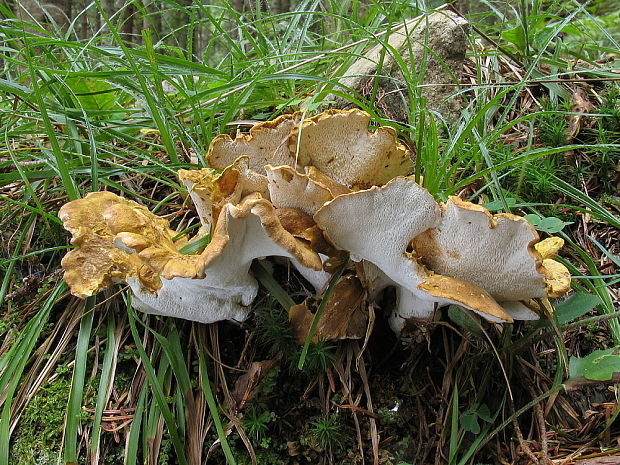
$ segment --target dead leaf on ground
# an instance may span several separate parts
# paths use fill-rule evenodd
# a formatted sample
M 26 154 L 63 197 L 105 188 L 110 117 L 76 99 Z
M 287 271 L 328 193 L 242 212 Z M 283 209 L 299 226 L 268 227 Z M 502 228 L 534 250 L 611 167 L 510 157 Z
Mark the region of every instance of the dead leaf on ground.
M 366 326 L 368 318 L 367 306 L 362 305 L 366 297 L 366 293 L 359 279 L 353 275 L 347 275 L 337 283 L 332 294 L 323 311 L 312 340 L 315 344 L 319 341 L 362 338 L 366 333 Z M 301 304 L 291 307 L 289 318 L 298 344 L 304 344 L 315 314 L 318 303 L 309 298 Z
M 567 140 L 571 141 L 579 132 L 583 123 L 586 114 L 591 112 L 595 107 L 593 103 L 589 100 L 585 90 L 580 87 L 575 87 L 571 95 L 571 111 L 575 113 L 582 113 L 568 116 Z
M 255 394 L 255 390 L 263 376 L 273 368 L 277 363 L 279 359 L 272 359 L 252 363 L 248 371 L 237 379 L 235 383 L 234 388 L 231 394 L 235 402 L 235 409 L 238 411 L 243 409 L 246 403 L 252 399 Z

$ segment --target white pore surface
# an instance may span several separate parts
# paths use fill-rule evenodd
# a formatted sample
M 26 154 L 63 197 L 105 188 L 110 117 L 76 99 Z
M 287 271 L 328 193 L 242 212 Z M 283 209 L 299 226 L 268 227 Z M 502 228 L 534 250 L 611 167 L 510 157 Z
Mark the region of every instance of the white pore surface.
M 510 302 L 501 302 L 500 304 L 506 311 L 514 320 L 518 320 L 531 321 L 539 319 L 539 315 L 524 304 L 515 300 Z
M 334 198 L 329 190 L 320 186 L 303 174 L 289 171 L 286 167 L 274 167 L 268 164 L 265 168 L 267 174 L 270 197 L 271 201 L 276 208 L 295 208 L 300 210 L 309 215 L 313 215 L 327 202 Z
M 440 213 L 438 205 L 430 194 L 411 180 L 406 178 L 396 178 L 382 187 L 377 187 L 340 196 L 325 205 L 315 216 L 315 220 L 319 226 L 339 248 L 350 251 L 352 259 L 356 261 L 367 260 L 375 265 L 393 281 L 415 293 L 420 291 L 416 288 L 426 277 L 426 271 L 413 260 L 405 255 L 409 242 L 416 236 L 439 223 Z
M 515 301 L 546 296 L 544 278 L 536 269 L 536 261 L 528 250 L 528 244 L 536 239 L 536 235 L 525 221 L 503 216 L 495 217 L 496 226 L 490 229 L 489 217 L 483 212 L 463 209 L 448 201 L 441 223 L 434 234 L 439 255 L 432 260 L 433 271 L 443 275 L 468 281 L 484 289 L 499 301 Z
M 205 277 L 201 279 L 180 278 L 162 279 L 163 287 L 156 293 L 145 292 L 141 287 L 137 278 L 132 278 L 128 281 L 137 299 L 135 307 L 148 313 L 170 316 L 205 323 L 210 323 L 222 320 L 231 320 L 242 321 L 247 318 L 250 310 L 249 306 L 256 296 L 258 289 L 257 281 L 248 272 L 253 259 L 265 256 L 278 256 L 294 258 L 289 252 L 274 242 L 266 233 L 261 224 L 260 217 L 251 213 L 244 217 L 234 218 L 230 213 L 230 209 L 237 208 L 229 204 L 226 211 L 225 220 L 228 224 L 228 232 L 230 239 L 221 253 L 211 261 L 205 269 Z

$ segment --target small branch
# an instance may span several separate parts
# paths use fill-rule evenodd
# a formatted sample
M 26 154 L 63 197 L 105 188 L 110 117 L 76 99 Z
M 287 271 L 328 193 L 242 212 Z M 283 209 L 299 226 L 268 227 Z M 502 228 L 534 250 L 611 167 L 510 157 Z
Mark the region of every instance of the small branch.
M 588 386 L 592 386 L 606 384 L 620 383 L 620 373 L 614 373 L 612 379 L 606 380 L 593 380 L 582 377 L 574 378 L 567 380 L 564 384 L 566 391 L 574 391 L 582 388 Z
M 596 322 L 606 321 L 618 318 L 620 318 L 620 311 L 616 311 L 616 312 L 600 315 L 573 322 L 573 323 L 567 324 L 560 326 L 561 331 L 566 331 L 571 329 L 577 327 Z

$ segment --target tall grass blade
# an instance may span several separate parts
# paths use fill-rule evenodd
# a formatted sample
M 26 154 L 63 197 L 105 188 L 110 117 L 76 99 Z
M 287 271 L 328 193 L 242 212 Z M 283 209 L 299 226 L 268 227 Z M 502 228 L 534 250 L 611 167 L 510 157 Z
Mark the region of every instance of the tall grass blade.
M 168 405 L 161 381 L 156 374 L 150 359 L 143 346 L 137 329 L 136 322 L 138 319 L 132 306 L 129 299 L 127 305 L 130 329 L 139 355 L 145 370 L 149 384 L 151 387 L 156 404 L 164 418 L 177 458 L 179 465 L 188 465 L 185 453 L 185 448 L 178 431 L 178 426 Z
M 91 436 L 91 449 L 92 463 L 95 464 L 99 463 L 99 456 L 101 432 L 101 422 L 106 403 L 112 390 L 115 376 L 116 359 L 119 351 L 118 340 L 116 336 L 116 321 L 113 313 L 111 311 L 108 315 L 106 327 L 106 347 L 103 360 L 97 394 L 94 417 Z
M 93 307 L 95 300 L 94 296 L 85 300 L 83 310 L 83 314 L 80 323 L 75 355 L 75 361 L 68 404 L 65 418 L 64 433 L 64 444 L 62 457 L 65 464 L 69 465 L 78 464 L 78 431 L 82 415 L 83 395 L 88 357 L 88 351 L 94 314 Z
M 137 465 L 138 463 L 137 458 L 140 441 L 140 435 L 148 390 L 147 384 L 145 382 L 140 391 L 138 402 L 134 413 L 132 422 L 127 437 L 124 461 L 124 465 Z
M 217 403 L 210 384 L 205 353 L 206 342 L 204 336 L 204 331 L 199 331 L 198 351 L 199 359 L 199 370 L 201 383 L 200 385 L 204 393 L 211 416 L 217 432 L 218 437 L 228 465 L 236 465 L 236 461 L 229 444 L 227 438 L 221 419 Z

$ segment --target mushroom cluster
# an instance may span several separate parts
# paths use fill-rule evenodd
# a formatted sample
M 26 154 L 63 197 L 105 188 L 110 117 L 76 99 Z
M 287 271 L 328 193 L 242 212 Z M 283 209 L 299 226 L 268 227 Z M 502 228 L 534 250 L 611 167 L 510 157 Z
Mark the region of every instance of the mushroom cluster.
M 235 138 L 223 134 L 212 140 L 207 157 L 211 169 L 179 170 L 180 181 L 187 187 L 202 225 L 201 234 L 210 234 L 211 240 L 201 253 L 183 254 L 182 249 L 190 240 L 171 229 L 169 223 L 138 204 L 108 192 L 93 193 L 62 206 L 59 215 L 72 236 L 73 249 L 63 259 L 65 278 L 75 296 L 88 297 L 115 283 L 127 283 L 133 291 L 135 306 L 142 311 L 208 323 L 223 320 L 243 321 L 248 316 L 259 287 L 249 268 L 255 258 L 284 257 L 314 288 L 315 295 L 290 309 L 290 318 L 299 341 L 304 340 L 313 318 L 313 306 L 346 253 L 352 260 L 336 284 L 318 325 L 314 340 L 362 337 L 367 329 L 368 310 L 390 286 L 396 290 L 396 306 L 390 317 L 390 326 L 399 334 L 408 318 L 429 319 L 437 308 L 451 303 L 471 310 L 496 323 L 538 318 L 528 305 L 532 298 L 561 296 L 570 289 L 570 274 L 565 267 L 553 259 L 563 244 L 560 238 L 542 240 L 524 218 L 509 214 L 492 215 L 481 206 L 452 197 L 445 203 L 439 203 L 409 176 L 414 167 L 408 150 L 398 142 L 394 129 L 385 126 L 369 130 L 370 115 L 357 109 L 345 111 L 330 110 L 304 120 L 298 112 L 256 125 L 247 133 Z

